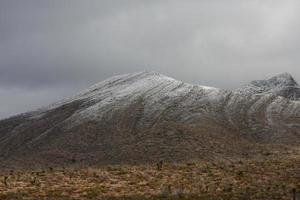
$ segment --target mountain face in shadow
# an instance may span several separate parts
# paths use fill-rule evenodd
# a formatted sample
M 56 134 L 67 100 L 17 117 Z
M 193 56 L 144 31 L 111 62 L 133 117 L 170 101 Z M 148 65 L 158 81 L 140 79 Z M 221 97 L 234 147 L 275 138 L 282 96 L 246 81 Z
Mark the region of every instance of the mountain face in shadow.
M 92 165 L 157 162 L 159 160 L 174 161 L 220 159 L 257 156 L 261 152 L 268 148 L 277 149 L 293 147 L 300 145 L 300 87 L 290 74 L 282 74 L 266 80 L 253 81 L 247 85 L 237 90 L 226 90 L 210 87 L 184 83 L 155 72 L 142 72 L 112 77 L 89 88 L 70 98 L 41 109 L 0 121 L 0 159 L 2 167 L 11 166 L 38 167 L 42 166 L 79 164 L 80 165 Z

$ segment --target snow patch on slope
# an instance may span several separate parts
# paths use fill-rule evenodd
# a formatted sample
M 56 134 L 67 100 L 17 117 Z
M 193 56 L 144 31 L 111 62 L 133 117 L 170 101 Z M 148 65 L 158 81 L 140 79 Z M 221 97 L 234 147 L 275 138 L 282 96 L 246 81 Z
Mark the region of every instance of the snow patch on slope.
M 273 116 L 279 115 L 283 111 L 279 110 L 283 105 L 290 105 L 289 109 L 285 109 L 285 115 L 294 115 L 299 109 L 298 103 L 290 102 L 294 99 L 280 98 L 276 98 L 283 92 L 288 93 L 289 97 L 293 95 L 295 91 L 285 89 L 291 87 L 298 88 L 297 84 L 291 76 L 287 74 L 279 75 L 267 80 L 254 81 L 242 88 L 234 91 L 224 90 L 216 88 L 199 85 L 194 85 L 182 82 L 155 72 L 139 72 L 139 73 L 120 75 L 108 79 L 96 84 L 72 97 L 56 103 L 40 110 L 34 114 L 32 119 L 40 118 L 48 111 L 59 107 L 63 105 L 77 101 L 82 101 L 78 110 L 70 117 L 66 120 L 70 126 L 75 126 L 86 121 L 100 121 L 115 111 L 131 105 L 142 100 L 145 116 L 143 117 L 149 119 L 154 119 L 164 112 L 174 116 L 178 120 L 192 120 L 197 118 L 199 120 L 202 116 L 229 122 L 233 127 L 246 126 L 257 123 L 257 115 L 261 116 L 265 115 L 267 123 L 272 127 L 276 122 Z
M 218 94 L 219 89 L 210 87 L 197 85 L 197 86 L 179 81 L 155 72 L 143 72 L 132 74 L 114 77 L 111 79 L 99 83 L 80 93 L 68 101 L 84 99 L 85 101 L 94 102 L 91 106 L 77 111 L 69 120 L 73 123 L 79 119 L 94 120 L 100 120 L 106 112 L 107 113 L 110 109 L 116 110 L 130 104 L 140 98 L 142 98 L 145 103 L 145 112 L 152 113 L 158 110 L 163 110 L 173 102 L 179 101 L 191 92 L 191 90 L 197 88 L 197 91 L 204 96 L 213 100 Z

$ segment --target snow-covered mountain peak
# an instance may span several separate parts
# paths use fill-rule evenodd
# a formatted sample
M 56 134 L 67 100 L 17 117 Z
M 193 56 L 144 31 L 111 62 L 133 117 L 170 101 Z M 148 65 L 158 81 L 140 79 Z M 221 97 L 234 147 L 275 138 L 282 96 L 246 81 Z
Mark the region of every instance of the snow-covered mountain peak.
M 299 100 L 300 98 L 300 88 L 298 84 L 292 76 L 288 73 L 283 73 L 270 78 L 271 79 L 261 80 L 256 80 L 251 82 L 245 86 L 237 90 L 240 93 L 263 94 L 273 94 L 277 95 L 293 100 Z
M 284 73 L 273 77 L 266 81 L 270 84 L 268 85 L 277 86 L 298 86 L 297 82 L 295 80 L 292 76 L 292 75 L 288 73 Z
M 266 80 L 256 80 L 251 82 L 250 84 L 256 87 L 264 88 L 266 89 L 270 89 L 282 87 L 293 87 L 298 86 L 297 82 L 294 79 L 289 73 L 283 73 Z
M 87 89 L 75 95 L 73 98 L 84 98 L 99 92 L 102 92 L 106 90 L 110 90 L 112 92 L 122 91 L 124 92 L 128 90 L 135 90 L 143 91 L 152 90 L 153 88 L 167 86 L 174 86 L 179 85 L 182 87 L 196 87 L 205 90 L 218 90 L 217 88 L 199 85 L 194 85 L 187 83 L 182 82 L 154 71 L 141 71 L 143 72 L 131 73 L 133 74 L 118 75 L 100 82 L 93 85 Z M 173 87 L 166 87 L 171 90 Z
M 130 102 L 134 99 L 138 99 L 142 97 L 156 102 L 160 99 L 165 99 L 172 98 L 175 102 L 176 99 L 189 94 L 190 95 L 198 96 L 204 99 L 207 98 L 214 101 L 222 99 L 226 94 L 231 92 L 231 91 L 224 90 L 217 88 L 200 85 L 195 85 L 179 81 L 154 71 L 144 71 L 135 73 L 114 76 L 110 78 L 93 85 L 87 89 L 80 92 L 70 98 L 61 101 L 40 109 L 42 111 L 53 109 L 68 103 L 80 100 L 81 101 L 97 103 L 98 101 L 98 105 L 104 106 L 108 103 L 119 102 Z M 284 73 L 265 80 L 253 81 L 247 85 L 233 92 L 239 94 L 245 94 L 264 95 L 268 94 L 280 96 L 296 101 L 300 100 L 300 88 L 296 82 L 290 74 Z
M 184 92 L 189 92 L 193 88 L 199 91 L 203 91 L 205 93 L 210 93 L 214 91 L 218 91 L 220 89 L 199 85 L 195 85 L 176 80 L 173 78 L 164 75 L 154 71 L 145 71 L 136 73 L 116 76 L 98 83 L 83 91 L 77 94 L 73 99 L 83 99 L 92 97 L 94 98 L 100 95 L 106 94 L 111 97 L 113 96 L 117 98 L 121 97 L 130 96 L 158 96 L 173 95 Z
M 90 99 L 87 101 L 95 101 L 104 102 L 108 99 L 111 103 L 111 99 L 135 98 L 139 96 L 145 96 L 153 98 L 156 98 L 164 96 L 176 96 L 180 94 L 188 93 L 192 89 L 211 96 L 215 94 L 213 93 L 218 93 L 220 89 L 206 86 L 189 84 L 164 75 L 154 71 L 143 71 L 141 72 L 133 73 L 129 74 L 117 75 L 103 81 L 99 82 L 69 98 L 53 104 L 47 107 L 46 106 L 46 110 L 52 109 L 67 103 L 73 102 L 79 100 Z

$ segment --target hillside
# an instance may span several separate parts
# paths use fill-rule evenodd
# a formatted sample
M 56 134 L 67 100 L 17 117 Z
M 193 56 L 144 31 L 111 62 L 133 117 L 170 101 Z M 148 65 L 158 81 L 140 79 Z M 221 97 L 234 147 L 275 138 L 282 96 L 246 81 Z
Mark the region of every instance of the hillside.
M 184 83 L 155 72 L 142 72 L 131 74 L 116 76 L 94 85 L 86 90 L 70 98 L 41 109 L 0 121 L 0 159 L 2 167 L 15 166 L 20 167 L 43 167 L 53 165 L 89 165 L 151 163 L 161 160 L 169 161 L 206 160 L 237 158 L 248 158 L 263 156 L 266 152 L 289 148 L 298 147 L 300 143 L 300 87 L 290 74 L 282 74 L 266 80 L 254 81 L 243 87 L 233 91 Z

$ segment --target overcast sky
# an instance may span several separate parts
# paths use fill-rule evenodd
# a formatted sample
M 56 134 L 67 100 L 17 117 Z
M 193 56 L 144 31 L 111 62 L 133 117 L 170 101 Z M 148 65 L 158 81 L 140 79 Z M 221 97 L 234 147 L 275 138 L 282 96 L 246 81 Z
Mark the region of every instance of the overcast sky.
M 42 0 L 0 0 L 0 118 L 4 118 L 14 114 L 31 110 L 69 96 L 95 83 L 117 74 L 129 73 L 137 71 L 153 70 L 186 82 L 225 88 L 235 88 L 255 79 L 263 79 L 284 72 L 289 72 L 300 82 L 300 0 L 154 0 Z

